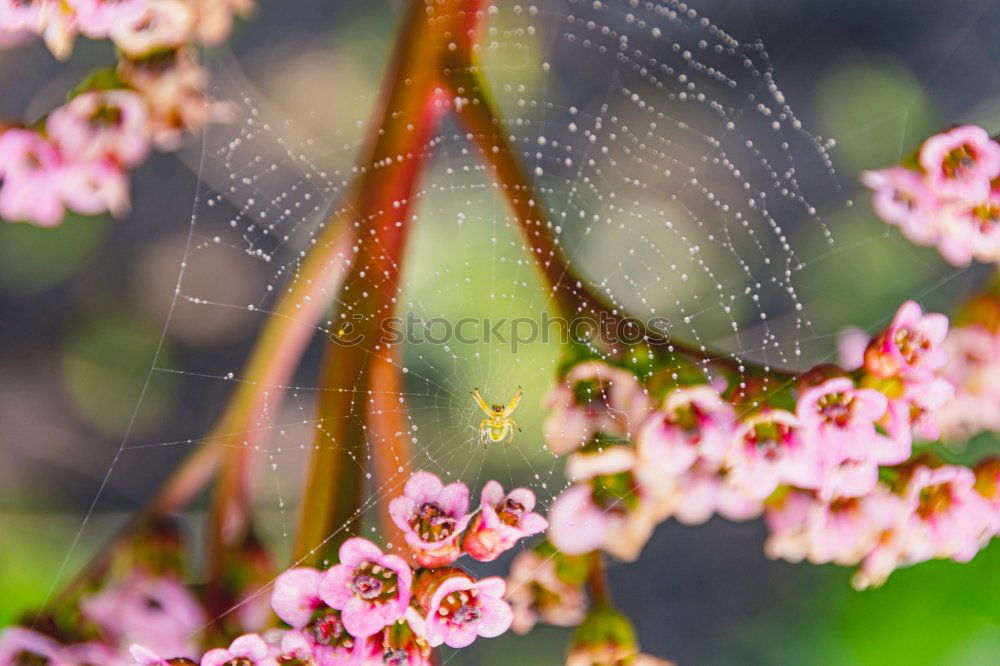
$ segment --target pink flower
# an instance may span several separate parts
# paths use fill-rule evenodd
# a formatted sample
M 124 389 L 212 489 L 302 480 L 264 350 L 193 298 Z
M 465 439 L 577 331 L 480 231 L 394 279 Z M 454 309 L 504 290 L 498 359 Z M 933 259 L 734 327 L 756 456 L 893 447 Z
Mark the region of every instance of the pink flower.
M 211 100 L 205 95 L 206 75 L 191 48 L 183 48 L 169 54 L 161 54 L 156 58 L 137 61 L 123 60 L 119 62 L 118 73 L 121 79 L 144 98 L 148 106 L 154 145 L 163 150 L 173 150 L 179 147 L 186 132 L 193 132 L 210 122 L 227 122 L 233 118 L 232 108 L 228 104 Z
M 649 412 L 649 403 L 642 387 L 631 372 L 597 361 L 589 361 L 574 366 L 561 383 L 556 386 L 547 398 L 547 407 L 552 410 L 543 427 L 547 445 L 551 452 L 558 455 L 568 453 L 584 445 L 599 432 L 628 437 L 637 429 Z
M 343 624 L 341 611 L 327 608 L 317 614 L 316 618 L 302 631 L 308 637 L 315 656 L 320 664 L 350 663 L 357 650 L 357 640 L 347 632 Z
M 189 665 L 196 666 L 197 662 L 184 658 L 162 658 L 156 653 L 140 645 L 135 644 L 129 647 L 129 652 L 131 656 L 131 662 L 130 666 L 184 666 Z
M 799 419 L 791 413 L 783 410 L 767 410 L 745 420 L 736 431 L 727 463 L 731 482 L 751 499 L 762 500 L 772 493 L 782 482 L 806 488 L 816 487 L 820 483 L 823 461 L 815 447 L 802 437 Z
M 414 549 L 416 558 L 421 565 L 427 567 L 443 566 L 452 562 L 460 555 L 458 539 L 472 517 L 468 515 L 469 491 L 464 484 L 457 482 L 445 486 L 436 475 L 425 471 L 417 471 L 409 478 L 404 489 L 404 495 L 393 499 L 389 506 L 389 512 L 395 524 L 404 532 L 407 543 Z
M 99 626 L 122 647 L 137 643 L 158 653 L 177 657 L 194 655 L 193 642 L 206 620 L 204 612 L 192 594 L 179 582 L 171 578 L 159 578 L 136 572 L 118 582 L 108 586 L 97 594 L 83 600 L 81 610 L 86 617 Z
M 432 666 L 431 650 L 424 636 L 425 622 L 414 607 L 407 607 L 406 616 L 387 626 L 384 630 L 358 642 L 358 647 L 352 656 L 358 666 Z
M 87 642 L 68 645 L 61 650 L 54 661 L 61 666 L 89 666 L 93 664 L 101 664 L 101 666 L 125 666 L 126 662 L 115 649 L 108 645 L 97 642 Z M 190 663 L 185 660 L 179 663 Z
M 864 354 L 870 340 L 869 333 L 857 327 L 847 327 L 839 333 L 837 341 L 839 365 L 850 372 L 858 369 L 864 364 Z
M 520 539 L 544 531 L 548 526 L 547 521 L 539 514 L 532 511 L 535 505 L 535 494 L 526 488 L 515 488 L 505 495 L 502 487 L 498 482 L 490 480 L 484 487 L 481 494 L 481 502 L 478 515 L 473 519 L 462 544 L 463 550 L 474 558 L 481 561 L 493 561 L 503 552 L 514 546 Z
M 565 472 L 567 477 L 572 481 L 584 481 L 599 476 L 613 475 L 634 470 L 638 461 L 635 449 L 620 440 L 611 440 L 595 439 L 588 446 L 578 450 L 569 455 Z
M 98 39 L 107 37 L 115 24 L 122 22 L 131 21 L 143 10 L 146 0 L 64 0 L 73 11 L 80 31 L 85 36 Z
M 636 559 L 650 536 L 655 525 L 662 515 L 655 503 L 645 500 L 644 491 L 629 472 L 614 475 L 600 476 L 572 486 L 560 494 L 551 505 L 548 515 L 550 525 L 548 534 L 551 541 L 559 550 L 569 555 L 580 555 L 602 548 L 617 558 L 630 561 Z
M 199 39 L 208 46 L 213 46 L 225 41 L 233 29 L 234 15 L 240 15 L 244 16 L 250 13 L 254 6 L 254 0 L 191 0 L 197 17 L 196 24 Z
M 404 615 L 411 596 L 412 573 L 407 563 L 395 555 L 384 555 L 378 547 L 365 539 L 355 537 L 344 542 L 339 551 L 339 563 L 325 572 L 319 586 L 319 593 L 324 602 L 332 608 L 341 610 L 343 625 L 351 635 L 360 638 L 370 636 Z
M 1000 373 L 1000 338 L 984 327 L 975 324 L 950 329 L 943 346 L 947 354 L 948 361 L 941 373 L 956 389 L 954 399 L 933 411 L 933 416 L 944 438 L 954 440 L 964 439 L 982 430 L 1000 430 L 1000 384 L 994 380 Z
M 42 1 L 42 13 L 41 34 L 51 53 L 59 60 L 66 60 L 71 54 L 78 30 L 75 14 L 65 3 L 54 0 L 50 1 Z
M 512 609 L 503 599 L 506 587 L 502 578 L 490 577 L 475 581 L 465 575 L 458 574 L 449 577 L 440 582 L 430 598 L 426 610 L 425 630 L 428 643 L 433 647 L 445 644 L 454 648 L 462 648 L 468 646 L 479 636 L 491 638 L 506 632 L 512 622 Z
M 839 461 L 848 458 L 863 458 L 869 455 L 877 435 L 875 423 L 886 411 L 888 404 L 886 396 L 876 390 L 857 388 L 852 380 L 845 377 L 837 377 L 803 391 L 798 398 L 796 412 L 804 437 L 811 439 L 820 450 L 820 454 Z
M 677 477 L 671 485 L 667 513 L 681 523 L 687 525 L 698 525 L 706 522 L 716 513 L 732 521 L 745 521 L 760 515 L 763 509 L 762 501 L 749 498 L 729 480 L 727 470 L 711 464 L 698 463 L 689 470 Z
M 130 59 L 137 60 L 147 57 L 157 52 L 173 50 L 183 46 L 188 42 L 194 23 L 194 15 L 187 3 L 182 0 L 146 0 L 139 13 L 131 13 L 109 25 L 108 34 L 117 47 L 121 49 Z
M 11 626 L 0 631 L 0 664 L 28 664 L 37 663 L 46 664 L 49 660 L 54 663 L 61 646 L 54 639 L 29 629 L 15 626 Z
M 228 666 L 232 664 L 238 664 L 242 666 L 270 666 L 276 662 L 268 658 L 274 657 L 274 650 L 257 634 L 246 634 L 235 639 L 230 645 L 228 649 L 217 648 L 209 651 L 201 659 L 200 666 Z
M 972 200 L 985 199 L 990 190 L 990 182 L 1000 174 L 1000 146 L 993 142 L 985 130 L 974 125 L 964 125 L 934 136 L 926 140 L 920 148 L 919 160 L 932 189 L 941 196 Z
M 0 0 L 0 30 L 12 33 L 28 32 L 37 34 L 41 33 L 43 26 L 43 17 L 49 0 Z
M 286 570 L 276 578 L 271 595 L 271 605 L 275 613 L 285 622 L 296 629 L 300 629 L 310 623 L 314 612 L 324 604 L 318 592 L 322 575 L 317 569 L 303 567 Z
M 61 174 L 62 197 L 67 206 L 81 214 L 94 215 L 107 211 L 120 218 L 129 212 L 130 207 L 129 184 L 125 174 L 118 166 L 107 160 L 91 162 L 75 162 L 66 165 Z
M 877 547 L 885 531 L 895 529 L 905 514 L 903 501 L 884 486 L 880 485 L 862 497 L 836 498 L 828 502 L 818 500 L 808 493 L 792 490 L 776 504 L 768 507 L 766 514 L 769 536 L 765 545 L 765 551 L 771 558 L 780 558 L 795 562 L 805 559 L 817 564 L 832 562 L 842 565 L 857 565 Z
M 138 94 L 125 90 L 102 90 L 82 93 L 63 106 L 52 112 L 46 123 L 46 130 L 65 155 L 76 161 L 93 161 L 111 159 L 123 166 L 134 166 L 145 158 L 149 150 L 148 110 L 145 103 Z
M 950 558 L 963 562 L 970 560 L 991 536 L 994 519 L 991 508 L 981 495 L 975 491 L 976 477 L 972 470 L 962 466 L 947 465 L 934 469 L 920 465 L 913 471 L 905 487 L 904 497 L 911 511 L 904 529 L 905 554 L 910 561 L 921 561 L 935 557 Z
M 700 458 L 716 462 L 723 460 L 730 444 L 735 426 L 735 415 L 731 406 L 722 400 L 715 390 L 706 385 L 679 389 L 667 396 L 661 410 L 652 414 L 639 431 L 637 439 L 637 449 L 640 459 L 664 475 L 673 476 L 686 471 Z
M 28 220 L 42 226 L 54 226 L 62 220 L 65 212 L 60 195 L 63 189 L 62 174 L 62 162 L 57 147 L 31 130 L 9 129 L 0 136 L 0 177 L 4 181 L 0 190 L 0 217 L 12 221 Z
M 909 410 L 909 424 L 913 431 L 922 438 L 929 441 L 937 440 L 939 436 L 939 430 L 936 416 L 939 410 L 952 400 L 955 395 L 955 388 L 948 380 L 938 377 L 924 382 L 907 384 L 904 393 L 904 399 L 908 402 Z M 897 459 L 894 463 L 903 462 Z
M 1000 260 L 1000 193 L 992 191 L 986 199 L 967 202 L 959 201 L 951 203 L 943 208 L 940 217 L 940 233 L 937 245 L 942 255 L 955 266 L 966 266 L 974 259 L 990 263 Z
M 871 342 L 865 354 L 866 368 L 875 375 L 887 378 L 901 374 L 905 377 L 925 378 L 933 371 L 940 369 L 947 361 L 942 345 L 948 330 L 948 320 L 945 315 L 934 313 L 924 314 L 920 306 L 914 301 L 906 301 L 900 307 L 889 326 Z
M 928 187 L 922 174 L 899 166 L 875 171 L 864 172 L 861 177 L 862 182 L 874 191 L 873 206 L 876 212 L 885 222 L 898 226 L 909 239 L 918 244 L 929 244 L 937 240 L 938 232 L 937 221 L 938 199 Z
M 512 629 L 519 634 L 527 634 L 538 621 L 557 626 L 575 626 L 583 619 L 586 602 L 580 585 L 573 585 L 561 579 L 558 574 L 555 559 L 559 554 L 545 557 L 534 551 L 525 551 L 518 554 L 512 562 L 506 588 L 508 601 L 511 605 L 513 614 Z

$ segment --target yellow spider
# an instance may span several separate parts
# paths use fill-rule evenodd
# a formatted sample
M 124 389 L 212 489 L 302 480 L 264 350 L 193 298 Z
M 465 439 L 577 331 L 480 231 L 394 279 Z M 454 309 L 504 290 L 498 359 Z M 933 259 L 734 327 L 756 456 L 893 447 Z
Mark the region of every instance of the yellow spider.
M 520 428 L 510 417 L 521 399 L 523 392 L 520 386 L 517 391 L 506 405 L 498 403 L 490 405 L 483 399 L 477 387 L 472 390 L 472 395 L 478 405 L 487 416 L 481 423 L 479 429 L 480 436 L 479 441 L 486 448 L 487 440 L 497 443 L 507 440 L 505 445 L 512 441 L 515 427 L 520 432 Z

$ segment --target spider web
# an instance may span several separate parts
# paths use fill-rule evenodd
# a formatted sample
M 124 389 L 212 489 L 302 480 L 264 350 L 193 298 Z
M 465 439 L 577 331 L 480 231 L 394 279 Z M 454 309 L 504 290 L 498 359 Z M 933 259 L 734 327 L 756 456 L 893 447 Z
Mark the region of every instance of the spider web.
M 833 167 L 834 142 L 803 124 L 753 23 L 753 12 L 738 3 L 548 0 L 490 5 L 481 44 L 486 76 L 498 99 L 511 145 L 530 172 L 570 264 L 595 292 L 637 317 L 669 317 L 671 336 L 746 361 L 799 369 L 832 359 L 837 326 L 813 321 L 825 298 L 802 275 L 888 233 L 878 225 L 844 243 L 830 217 L 853 217 L 851 174 L 845 182 Z M 542 448 L 543 397 L 554 378 L 561 348 L 556 337 L 513 347 L 505 341 L 441 339 L 445 322 L 538 320 L 550 304 L 514 218 L 465 130 L 449 117 L 427 144 L 431 154 L 418 189 L 397 315 L 412 317 L 423 340 L 407 342 L 403 356 L 405 391 L 400 396 L 413 445 L 415 466 L 470 485 L 474 503 L 486 479 L 533 488 L 543 511 L 565 486 L 560 462 Z M 356 94 L 338 94 L 331 107 L 294 113 L 282 106 L 274 78 L 261 83 L 233 56 L 219 56 L 212 64 L 212 93 L 235 104 L 237 123 L 209 128 L 194 157 L 200 182 L 165 337 L 183 333 L 192 321 L 208 326 L 218 317 L 245 329 L 258 328 L 290 280 L 296 279 L 304 255 L 331 211 L 342 206 L 375 96 L 370 86 Z M 268 387 L 269 399 L 254 439 L 255 489 L 261 528 L 279 548 L 290 550 L 303 474 L 319 423 L 314 417 L 319 344 L 314 344 L 291 385 Z M 509 446 L 480 446 L 478 428 L 482 415 L 468 393 L 477 386 L 489 402 L 506 402 L 520 385 L 526 393 L 515 415 L 521 429 Z M 150 373 L 173 373 L 219 397 L 204 409 L 217 415 L 242 370 L 154 365 Z M 162 447 L 197 447 L 205 433 L 201 423 L 186 437 L 170 441 L 141 441 L 126 434 L 76 539 L 80 538 L 120 460 Z M 405 478 L 396 474 L 385 488 L 369 485 L 363 507 L 367 529 L 374 530 L 375 507 L 400 491 Z M 316 326 L 317 341 L 332 335 L 337 321 L 335 313 Z M 360 89 L 356 72 L 342 75 L 339 91 Z M 926 286 L 929 294 L 961 273 L 951 270 Z M 247 297 L 234 301 L 224 287 L 236 279 Z M 344 418 L 361 419 L 365 401 L 360 399 Z M 368 441 L 361 465 L 368 466 L 375 441 Z M 191 280 L 198 271 L 215 279 Z

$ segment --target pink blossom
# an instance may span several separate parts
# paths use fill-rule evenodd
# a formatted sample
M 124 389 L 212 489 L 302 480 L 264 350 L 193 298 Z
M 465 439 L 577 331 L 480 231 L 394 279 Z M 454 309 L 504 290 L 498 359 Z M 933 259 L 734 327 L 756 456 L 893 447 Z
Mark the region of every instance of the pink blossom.
M 837 343 L 839 365 L 850 372 L 858 369 L 864 364 L 864 354 L 870 340 L 869 333 L 857 327 L 849 326 L 842 330 L 838 336 Z
M 42 37 L 53 56 L 60 60 L 66 60 L 71 54 L 78 31 L 78 27 L 75 14 L 69 6 L 62 2 L 54 0 L 43 2 L 41 33 Z
M 634 470 L 638 461 L 635 449 L 628 445 L 615 440 L 610 441 L 594 440 L 591 444 L 570 454 L 567 461 L 565 474 L 572 481 L 584 481 L 599 476 L 613 475 Z
M 120 218 L 129 212 L 130 206 L 129 186 L 126 174 L 116 165 L 106 160 L 92 162 L 76 162 L 66 165 L 61 173 L 61 191 L 62 197 L 67 206 L 80 213 L 88 215 L 95 215 L 107 211 Z
M 191 48 L 183 48 L 169 54 L 163 54 L 156 58 L 137 61 L 125 60 L 119 62 L 118 74 L 125 82 L 145 99 L 150 113 L 150 121 L 154 145 L 163 150 L 173 150 L 179 147 L 186 132 L 192 132 L 211 122 L 228 122 L 233 116 L 231 105 L 208 99 L 205 94 L 206 75 Z
M 276 578 L 271 595 L 271 606 L 278 617 L 291 626 L 299 629 L 309 624 L 315 611 L 324 605 L 319 593 L 319 587 L 322 576 L 321 572 L 312 568 L 303 567 L 286 570 Z
M 445 486 L 436 475 L 425 471 L 417 471 L 409 478 L 404 489 L 404 495 L 393 499 L 388 508 L 394 522 L 405 534 L 406 541 L 415 551 L 415 556 L 422 566 L 428 567 L 441 566 L 451 563 L 461 554 L 457 541 L 472 517 L 468 515 L 469 491 L 464 484 L 457 482 Z
M 573 366 L 561 383 L 554 388 L 547 399 L 547 407 L 552 410 L 543 427 L 547 445 L 550 451 L 558 455 L 568 453 L 584 445 L 595 435 L 599 433 L 629 437 L 640 425 L 650 410 L 649 403 L 642 387 L 631 372 L 597 361 L 590 361 Z
M 191 656 L 194 652 L 193 640 L 205 622 L 204 612 L 192 594 L 179 582 L 173 578 L 153 577 L 137 572 L 124 579 L 108 586 L 97 594 L 83 600 L 81 610 L 85 616 L 99 626 L 122 647 L 136 643 L 161 654 L 167 654 L 172 657 Z
M 7 29 L 0 25 L 0 49 L 6 49 L 18 46 L 28 41 L 32 38 L 32 33 L 21 30 L 16 30 L 12 31 Z
M 745 521 L 760 515 L 763 509 L 762 501 L 749 498 L 728 479 L 728 470 L 710 464 L 698 463 L 689 470 L 679 476 L 669 484 L 671 496 L 667 503 L 668 508 L 665 513 L 673 517 L 679 522 L 686 525 L 698 525 L 706 522 L 716 513 L 732 521 Z
M 873 206 L 876 212 L 885 222 L 898 226 L 907 238 L 918 244 L 931 244 L 938 238 L 937 214 L 939 202 L 936 196 L 928 187 L 922 174 L 903 167 L 898 166 L 880 170 L 864 172 L 861 177 L 862 182 L 874 191 Z
M 970 560 L 991 536 L 994 519 L 990 506 L 975 489 L 976 477 L 972 470 L 962 466 L 947 465 L 934 469 L 920 465 L 913 471 L 904 489 L 904 497 L 911 512 L 904 528 L 905 554 L 912 561 L 921 561 L 935 557 L 950 558 L 963 562 Z
M 143 10 L 146 0 L 64 0 L 73 11 L 80 31 L 85 36 L 98 39 L 107 37 L 110 33 L 112 27 L 119 22 L 131 21 Z
M 1000 193 L 992 191 L 986 199 L 971 202 L 959 201 L 951 203 L 944 207 L 940 216 L 940 236 L 937 244 L 942 255 L 955 266 L 966 266 L 974 259 L 990 263 L 1000 260 Z
M 357 648 L 352 656 L 357 666 L 432 666 L 431 651 L 424 635 L 425 622 L 414 607 L 410 606 L 407 610 L 405 616 L 388 626 L 384 630 L 358 642 Z
M 839 460 L 846 458 L 860 458 L 868 455 L 873 446 L 877 435 L 875 422 L 882 417 L 889 405 L 885 395 L 873 389 L 856 388 L 852 380 L 845 377 L 837 377 L 802 391 L 797 401 L 796 412 L 804 437 L 811 439 L 820 450 L 820 454 Z
M 131 662 L 130 666 L 185 666 L 189 665 L 196 666 L 197 662 L 191 660 L 186 658 L 164 658 L 151 650 L 135 643 L 129 649 L 131 657 Z
M 329 664 L 348 663 L 353 659 L 357 649 L 357 641 L 345 629 L 340 611 L 328 608 L 319 612 L 314 620 L 303 630 L 303 634 L 308 636 L 314 654 L 320 664 Z
M 886 530 L 894 529 L 905 514 L 903 500 L 880 484 L 873 488 L 871 492 L 861 497 L 835 498 L 828 502 L 820 501 L 807 492 L 791 491 L 774 506 L 769 506 L 766 513 L 769 535 L 764 551 L 771 557 L 795 561 L 806 559 L 817 564 L 832 562 L 842 565 L 858 564 L 876 548 Z
M 348 633 L 358 638 L 370 636 L 404 615 L 411 596 L 412 573 L 405 561 L 395 555 L 384 555 L 378 547 L 365 539 L 355 537 L 344 542 L 339 551 L 339 564 L 325 571 L 319 586 L 319 593 L 324 602 L 332 608 L 342 610 L 342 621 Z
M 246 634 L 235 639 L 227 649 L 217 648 L 209 651 L 201 659 L 200 666 L 226 666 L 232 663 L 237 663 L 241 666 L 272 666 L 277 663 L 272 659 L 276 651 L 257 634 Z
M 0 190 L 0 217 L 12 221 L 28 220 L 42 226 L 54 226 L 62 220 L 65 212 L 60 194 L 64 188 L 62 162 L 58 148 L 35 132 L 29 130 L 9 129 L 0 136 L 0 177 L 4 181 Z
M 427 642 L 433 647 L 444 644 L 454 648 L 468 647 L 478 636 L 489 638 L 495 637 L 507 631 L 512 622 L 512 609 L 503 599 L 506 587 L 502 578 L 490 577 L 475 581 L 463 574 L 457 574 L 440 581 L 427 604 L 425 626 Z
M 558 555 L 546 557 L 534 551 L 525 551 L 518 554 L 512 562 L 507 582 L 507 599 L 511 606 L 513 614 L 512 629 L 519 634 L 527 634 L 538 621 L 557 626 L 575 626 L 583 619 L 586 602 L 581 587 L 562 580 L 558 574 L 555 559 Z
M 131 59 L 142 59 L 160 51 L 169 51 L 183 46 L 189 41 L 194 24 L 194 15 L 188 4 L 182 0 L 146 0 L 139 13 L 130 13 L 110 25 L 108 31 L 109 36 L 115 44 L 119 48 Z
M 940 369 L 947 361 L 942 345 L 948 330 L 948 320 L 945 315 L 934 313 L 924 314 L 920 306 L 914 301 L 906 301 L 901 306 L 888 327 L 870 343 L 865 355 L 866 367 L 869 371 L 881 377 L 891 377 L 901 374 L 906 378 L 924 379 L 932 372 Z
M 924 382 L 907 384 L 904 393 L 904 398 L 909 404 L 909 425 L 917 435 L 926 440 L 931 441 L 938 440 L 939 434 L 936 413 L 955 397 L 955 388 L 950 382 L 942 378 L 938 377 Z M 902 462 L 902 460 L 897 460 L 892 463 Z
M 79 643 L 66 646 L 59 653 L 54 661 L 61 666 L 90 666 L 95 663 L 104 666 L 126 666 L 127 661 L 120 656 L 117 650 L 108 645 L 94 641 L 90 642 Z
M 1000 146 L 993 142 L 985 130 L 974 125 L 964 125 L 934 136 L 926 140 L 921 147 L 919 155 L 920 164 L 926 174 L 931 188 L 939 195 L 973 201 L 984 199 L 989 193 L 991 181 L 1000 175 Z
M 82 93 L 51 113 L 46 124 L 47 133 L 59 146 L 64 154 L 76 161 L 94 161 L 110 159 L 123 166 L 133 166 L 144 160 L 149 150 L 148 110 L 145 103 L 138 94 L 125 90 L 102 90 Z
M 536 502 L 534 492 L 526 488 L 515 488 L 505 495 L 502 487 L 498 482 L 490 480 L 484 487 L 481 494 L 481 502 L 478 515 L 472 520 L 462 545 L 464 551 L 476 559 L 482 561 L 492 561 L 523 538 L 544 531 L 548 526 L 547 522 L 540 514 L 532 512 Z
M 15 626 L 11 626 L 0 631 L 0 664 L 6 664 L 33 663 L 33 658 L 42 658 L 54 661 L 61 647 L 54 639 L 29 629 Z
M 558 496 L 551 505 L 548 515 L 550 525 L 548 534 L 551 541 L 560 551 L 570 555 L 579 555 L 602 548 L 617 558 L 630 561 L 636 559 L 650 536 L 655 525 L 662 515 L 655 503 L 644 500 L 642 491 L 631 474 L 625 473 L 604 477 L 596 477 L 587 482 L 573 485 Z
M 217 45 L 227 39 L 232 30 L 235 15 L 245 16 L 251 12 L 254 6 L 254 0 L 191 0 L 197 17 L 196 22 L 196 28 L 200 41 L 209 46 Z
M 1000 384 L 995 380 L 1000 374 L 1000 338 L 984 327 L 975 324 L 950 329 L 943 346 L 949 359 L 941 374 L 955 387 L 955 398 L 934 410 L 933 416 L 944 438 L 954 440 L 964 439 L 982 430 L 1000 430 Z
M 679 389 L 666 396 L 662 410 L 653 413 L 639 431 L 637 439 L 638 454 L 644 464 L 650 465 L 664 475 L 673 476 L 686 471 L 700 458 L 717 462 L 723 460 L 730 444 L 735 426 L 735 415 L 731 406 L 722 400 L 715 390 L 706 385 Z
M 11 33 L 28 32 L 38 34 L 42 31 L 44 13 L 49 0 L 0 0 L 0 30 Z
M 799 419 L 790 412 L 775 409 L 764 411 L 745 420 L 735 432 L 727 463 L 732 483 L 751 499 L 762 500 L 772 493 L 782 482 L 806 488 L 816 487 L 820 483 L 823 461 L 815 447 L 802 436 Z

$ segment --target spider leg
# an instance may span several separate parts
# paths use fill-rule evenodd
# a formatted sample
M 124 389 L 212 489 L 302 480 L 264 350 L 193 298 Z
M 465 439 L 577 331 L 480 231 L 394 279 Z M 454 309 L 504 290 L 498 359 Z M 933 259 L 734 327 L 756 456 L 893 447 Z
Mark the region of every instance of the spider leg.
M 508 419 L 508 421 L 513 427 L 517 429 L 518 432 L 523 432 L 519 425 L 512 419 Z
M 504 416 L 508 416 L 515 410 L 521 399 L 523 395 L 523 389 L 520 387 L 518 387 L 517 391 L 505 407 L 503 413 Z
M 478 388 L 474 388 L 471 392 L 472 395 L 477 404 L 484 413 L 488 416 L 492 416 L 493 414 L 489 404 L 487 403 L 481 395 Z
M 484 450 L 488 448 L 486 440 L 489 424 L 489 419 L 484 419 L 481 423 L 479 431 L 479 443 L 483 446 Z

